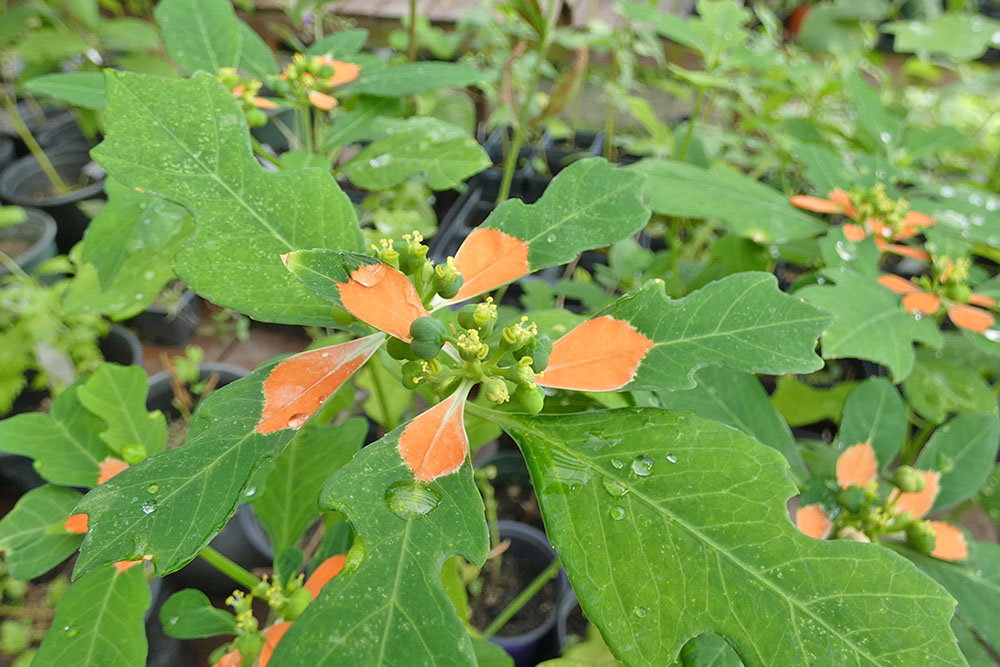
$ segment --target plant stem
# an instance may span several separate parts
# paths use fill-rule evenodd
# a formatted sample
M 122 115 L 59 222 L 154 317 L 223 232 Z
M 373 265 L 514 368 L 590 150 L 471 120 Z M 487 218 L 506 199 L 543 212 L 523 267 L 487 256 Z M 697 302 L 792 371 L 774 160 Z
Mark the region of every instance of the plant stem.
M 39 165 L 59 194 L 64 194 L 70 190 L 69 187 L 55 169 L 46 155 L 18 113 L 15 103 L 7 93 L 3 92 L 4 105 L 9 115 L 10 120 L 18 134 L 36 160 Z
M 309 107 L 305 106 L 300 109 L 300 118 L 302 126 L 301 130 L 303 139 L 304 150 L 309 153 L 313 153 L 314 148 L 314 144 L 312 126 L 311 111 Z
M 254 153 L 279 169 L 281 168 L 281 163 L 263 147 L 259 140 L 251 135 L 251 141 Z
M 926 442 L 938 424 L 926 423 L 913 439 L 905 445 L 900 455 L 900 463 L 905 464 L 910 464 L 916 456 L 925 442 Z
M 496 498 L 492 480 L 496 475 L 496 466 L 487 466 L 485 470 L 477 471 L 474 477 L 483 498 L 490 538 L 491 549 L 496 549 L 501 541 L 499 530 Z M 502 554 L 498 554 L 488 561 L 487 566 L 490 571 L 490 576 L 495 582 L 499 580 Z M 492 478 L 486 472 L 492 468 Z
M 537 59 L 533 69 L 524 102 L 521 107 L 510 150 L 505 158 L 503 177 L 497 199 L 496 204 L 503 202 L 508 198 L 514 172 L 527 128 L 528 117 L 533 99 L 537 90 L 543 65 L 546 59 L 551 44 L 555 13 L 558 0 L 550 0 L 547 14 L 545 20 L 545 33 L 542 38 L 536 53 Z
M 31 280 L 30 276 L 4 251 L 0 250 L 0 263 L 10 272 L 15 275 L 17 275 L 23 279 Z
M 561 562 L 557 556 L 551 564 L 536 577 L 497 617 L 483 632 L 483 638 L 488 639 L 495 634 L 550 580 L 557 575 Z
M 994 163 L 994 165 L 987 183 L 986 189 L 992 191 L 1000 190 L 1000 155 L 998 155 Z
M 416 33 L 417 5 L 417 0 L 410 0 L 409 25 L 408 60 L 413 63 L 416 59 L 417 53 L 417 37 Z
M 693 138 L 694 131 L 706 98 L 707 89 L 703 87 L 699 87 L 697 96 L 691 117 L 690 117 L 687 131 L 684 139 L 675 159 L 678 161 L 684 161 Z
M 231 579 L 249 590 L 251 590 L 259 584 L 260 580 L 248 571 L 211 547 L 205 547 L 198 553 L 202 558 L 212 566 Z

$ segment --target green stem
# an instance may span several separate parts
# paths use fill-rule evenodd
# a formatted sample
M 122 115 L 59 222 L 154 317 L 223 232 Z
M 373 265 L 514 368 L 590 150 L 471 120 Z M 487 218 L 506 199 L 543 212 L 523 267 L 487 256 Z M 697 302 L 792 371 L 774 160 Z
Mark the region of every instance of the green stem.
M 498 522 L 498 506 L 495 495 L 495 490 L 491 480 L 496 477 L 496 466 L 487 466 L 485 470 L 476 471 L 475 478 L 484 502 L 490 538 L 491 549 L 496 549 L 501 541 Z M 498 554 L 489 560 L 487 566 L 490 570 L 490 576 L 495 581 L 499 580 L 502 554 Z
M 408 60 L 413 63 L 416 59 L 417 53 L 417 36 L 416 32 L 417 16 L 417 0 L 410 0 L 409 25 Z
M 251 590 L 257 586 L 261 581 L 251 573 L 211 547 L 205 547 L 198 553 L 204 560 L 231 579 L 247 589 Z
M 488 639 L 498 632 L 534 595 L 538 593 L 547 582 L 557 575 L 561 562 L 557 556 L 551 564 L 536 577 L 497 617 L 483 632 L 483 638 Z
M 903 464 L 910 464 L 919 452 L 923 445 L 930 437 L 937 425 L 933 423 L 926 423 L 913 439 L 905 445 L 900 455 L 900 462 Z
M 987 189 L 993 191 L 1000 190 L 1000 155 L 998 155 L 994 163 L 994 165 L 987 183 Z
M 59 194 L 69 193 L 70 188 L 54 168 L 47 156 L 23 121 L 18 112 L 15 103 L 7 93 L 3 92 L 4 105 L 7 110 L 11 122 L 20 137 L 36 160 L 39 165 Z
M 251 140 L 254 153 L 281 170 L 282 166 L 278 159 L 269 153 L 263 146 L 260 141 L 251 135 Z
M 531 77 L 525 98 L 520 111 L 511 146 L 505 158 L 503 177 L 496 202 L 498 205 L 508 198 L 513 177 L 522 144 L 527 130 L 528 118 L 533 99 L 537 90 L 543 65 L 546 59 L 552 40 L 554 17 L 558 0 L 550 0 L 545 22 L 545 31 L 536 54 L 537 58 Z
M 302 139 L 305 151 L 309 153 L 313 153 L 314 147 L 314 143 L 312 127 L 311 110 L 308 105 L 300 109 L 300 120 L 302 127 Z
M 24 279 L 31 280 L 30 276 L 4 251 L 0 250 L 0 263 L 10 272 Z
M 378 372 L 373 367 L 369 372 L 372 383 L 372 392 L 382 412 L 383 418 L 390 423 L 389 414 L 389 408 L 385 391 Z M 382 425 L 386 432 L 393 430 L 397 424 L 391 423 Z M 372 363 L 378 363 L 375 359 Z
M 681 147 L 676 157 L 677 161 L 684 161 L 690 147 L 695 129 L 706 98 L 707 89 L 699 86 L 697 96 L 686 134 Z

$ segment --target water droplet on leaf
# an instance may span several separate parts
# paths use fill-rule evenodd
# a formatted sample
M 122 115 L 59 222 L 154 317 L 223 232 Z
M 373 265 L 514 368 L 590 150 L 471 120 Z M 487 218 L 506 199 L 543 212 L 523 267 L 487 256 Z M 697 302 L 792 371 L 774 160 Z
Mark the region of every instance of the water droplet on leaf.
M 641 477 L 649 476 L 651 472 L 653 464 L 653 460 L 650 456 L 642 455 L 637 457 L 633 460 L 631 468 L 634 474 Z
M 603 485 L 606 491 L 615 498 L 619 498 L 625 495 L 629 490 L 621 482 L 608 478 L 603 478 Z
M 633 611 L 636 616 L 640 618 L 645 618 L 648 612 L 646 608 L 642 607 L 635 607 Z
M 618 469 L 622 469 L 624 465 L 624 464 L 620 459 L 616 458 L 611 458 L 610 462 L 614 468 Z
M 287 427 L 296 429 L 301 427 L 308 419 L 310 415 L 303 413 L 296 413 L 290 417 L 287 423 Z
M 620 520 L 624 519 L 626 515 L 626 511 L 624 507 L 620 506 L 616 506 L 610 510 L 610 515 L 613 520 Z
M 143 502 L 141 506 L 141 511 L 145 514 L 151 514 L 156 508 L 156 504 L 153 500 L 148 500 Z
M 666 460 L 671 463 L 675 463 L 678 461 L 678 457 L 674 454 L 669 454 L 666 456 Z
M 441 501 L 441 494 L 437 489 L 419 482 L 400 482 L 390 486 L 385 493 L 385 501 L 388 508 L 401 519 L 410 520 L 420 519 L 434 510 Z
M 147 486 L 147 492 L 153 494 L 157 493 L 159 490 L 159 485 L 155 483 L 152 483 Z

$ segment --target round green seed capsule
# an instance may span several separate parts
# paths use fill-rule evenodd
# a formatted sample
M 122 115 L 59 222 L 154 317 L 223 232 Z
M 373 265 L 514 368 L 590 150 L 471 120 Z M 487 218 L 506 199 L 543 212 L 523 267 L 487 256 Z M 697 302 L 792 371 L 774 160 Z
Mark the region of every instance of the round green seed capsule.
M 913 548 L 918 551 L 925 554 L 929 554 L 934 550 L 936 543 L 936 536 L 928 522 L 922 521 L 911 523 L 906 529 L 906 533 L 907 539 Z
M 410 327 L 410 334 L 414 342 L 423 341 L 437 343 L 441 343 L 443 335 L 446 335 L 446 329 L 444 324 L 430 316 L 424 316 L 413 321 Z
M 924 489 L 926 482 L 924 478 L 920 473 L 910 466 L 906 465 L 901 465 L 895 470 L 893 478 L 893 483 L 900 491 L 910 493 L 920 492 Z
M 530 414 L 537 414 L 543 409 L 545 396 L 544 391 L 539 387 L 529 387 L 525 385 L 520 385 L 516 389 L 512 400 L 524 411 Z
M 409 344 L 395 337 L 390 337 L 386 345 L 386 349 L 390 356 L 398 360 L 415 360 L 416 358 Z
M 413 353 L 417 358 L 427 360 L 432 359 L 439 354 L 443 346 L 442 341 L 420 340 L 415 338 L 410 346 Z

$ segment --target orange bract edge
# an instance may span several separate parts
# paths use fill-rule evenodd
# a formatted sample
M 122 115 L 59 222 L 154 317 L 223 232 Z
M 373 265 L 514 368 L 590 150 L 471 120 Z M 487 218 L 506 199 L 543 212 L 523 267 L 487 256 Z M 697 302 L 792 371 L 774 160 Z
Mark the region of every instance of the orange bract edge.
M 929 523 L 935 534 L 935 546 L 930 555 L 939 559 L 951 561 L 959 561 L 967 559 L 969 555 L 968 545 L 963 532 L 958 528 L 945 522 L 934 521 Z
M 977 307 L 965 305 L 953 305 L 947 309 L 948 315 L 951 321 L 957 326 L 973 332 L 983 334 L 993 326 L 995 322 L 994 316 L 988 312 Z
M 111 457 L 107 457 L 99 464 L 99 470 L 98 485 L 102 484 L 129 467 L 127 463 L 121 460 Z
M 308 96 L 309 102 L 314 106 L 321 110 L 328 111 L 334 108 L 338 102 L 334 97 L 318 91 L 309 91 Z
M 354 81 L 359 77 L 360 67 L 358 64 L 339 61 L 330 59 L 328 64 L 334 67 L 334 75 L 327 80 L 327 84 L 331 86 L 336 86 L 345 84 Z
M 822 509 L 819 504 L 811 504 L 799 508 L 796 513 L 796 526 L 801 532 L 810 537 L 817 539 L 825 539 L 828 535 L 832 524 L 830 520 Z
M 799 208 L 819 213 L 840 213 L 844 211 L 844 207 L 836 202 L 826 199 L 809 195 L 795 195 L 789 198 L 790 203 Z
M 222 655 L 219 660 L 213 667 L 241 667 L 242 663 L 242 656 L 238 649 Z
M 258 660 L 259 667 L 266 667 L 273 654 L 278 644 L 291 625 L 291 621 L 287 621 L 270 626 L 263 631 L 265 643 Z
M 919 287 L 910 281 L 894 274 L 883 274 L 877 277 L 877 282 L 884 287 L 898 294 L 908 294 L 912 292 L 920 291 Z
M 640 364 L 653 345 L 653 341 L 636 330 L 630 323 L 607 316 L 602 316 L 582 323 L 554 343 L 546 370 L 536 378 L 536 383 L 542 386 L 583 391 L 610 391 L 622 388 L 634 378 Z
M 342 306 L 359 319 L 406 342 L 411 340 L 409 330 L 413 321 L 428 314 L 413 285 L 402 272 L 380 262 L 361 266 L 353 271 L 346 283 L 337 283 Z
M 143 562 L 140 558 L 140 560 L 128 560 L 118 561 L 113 564 L 118 574 L 121 574 L 125 572 L 130 569 L 130 568 Z
M 859 242 L 867 238 L 867 231 L 860 225 L 852 223 L 847 223 L 842 226 L 842 230 L 848 241 L 855 242 Z
M 263 403 L 260 420 L 255 428 L 256 433 L 267 434 L 287 428 L 299 428 L 319 408 L 329 395 L 335 391 L 359 368 L 365 363 L 378 348 L 384 336 L 376 334 L 342 344 L 305 352 L 291 357 L 277 364 L 263 383 Z
M 878 464 L 872 445 L 866 442 L 854 445 L 844 450 L 838 458 L 836 464 L 836 475 L 839 486 L 845 489 L 851 486 L 863 487 L 876 478 L 878 471 Z
M 399 438 L 398 450 L 417 480 L 426 482 L 458 470 L 464 462 L 468 449 L 468 442 L 464 424 L 465 393 L 455 393 L 411 421 L 404 429 Z
M 346 556 L 342 554 L 337 554 L 323 561 L 313 572 L 305 583 L 304 587 L 310 591 L 313 601 L 317 597 L 324 586 L 333 578 L 341 572 L 346 562 Z
M 939 492 L 939 483 L 940 473 L 933 471 L 919 471 L 924 478 L 925 486 L 922 491 L 909 493 L 901 492 L 897 489 L 893 490 L 889 497 L 890 502 L 895 501 L 897 514 L 902 514 L 909 511 L 914 518 L 922 518 L 931 510 Z
M 918 291 L 903 295 L 902 304 L 905 310 L 910 313 L 914 313 L 918 312 L 922 314 L 929 315 L 936 313 L 940 306 L 941 302 L 940 297 L 926 292 Z
M 78 534 L 85 534 L 88 530 L 89 516 L 84 513 L 79 513 L 71 516 L 64 522 L 64 527 L 67 532 Z
M 530 273 L 528 261 L 529 245 L 524 241 L 495 229 L 479 227 L 472 231 L 460 247 L 455 257 L 455 266 L 465 280 L 459 291 L 451 301 L 456 302 L 472 297 L 510 282 Z

